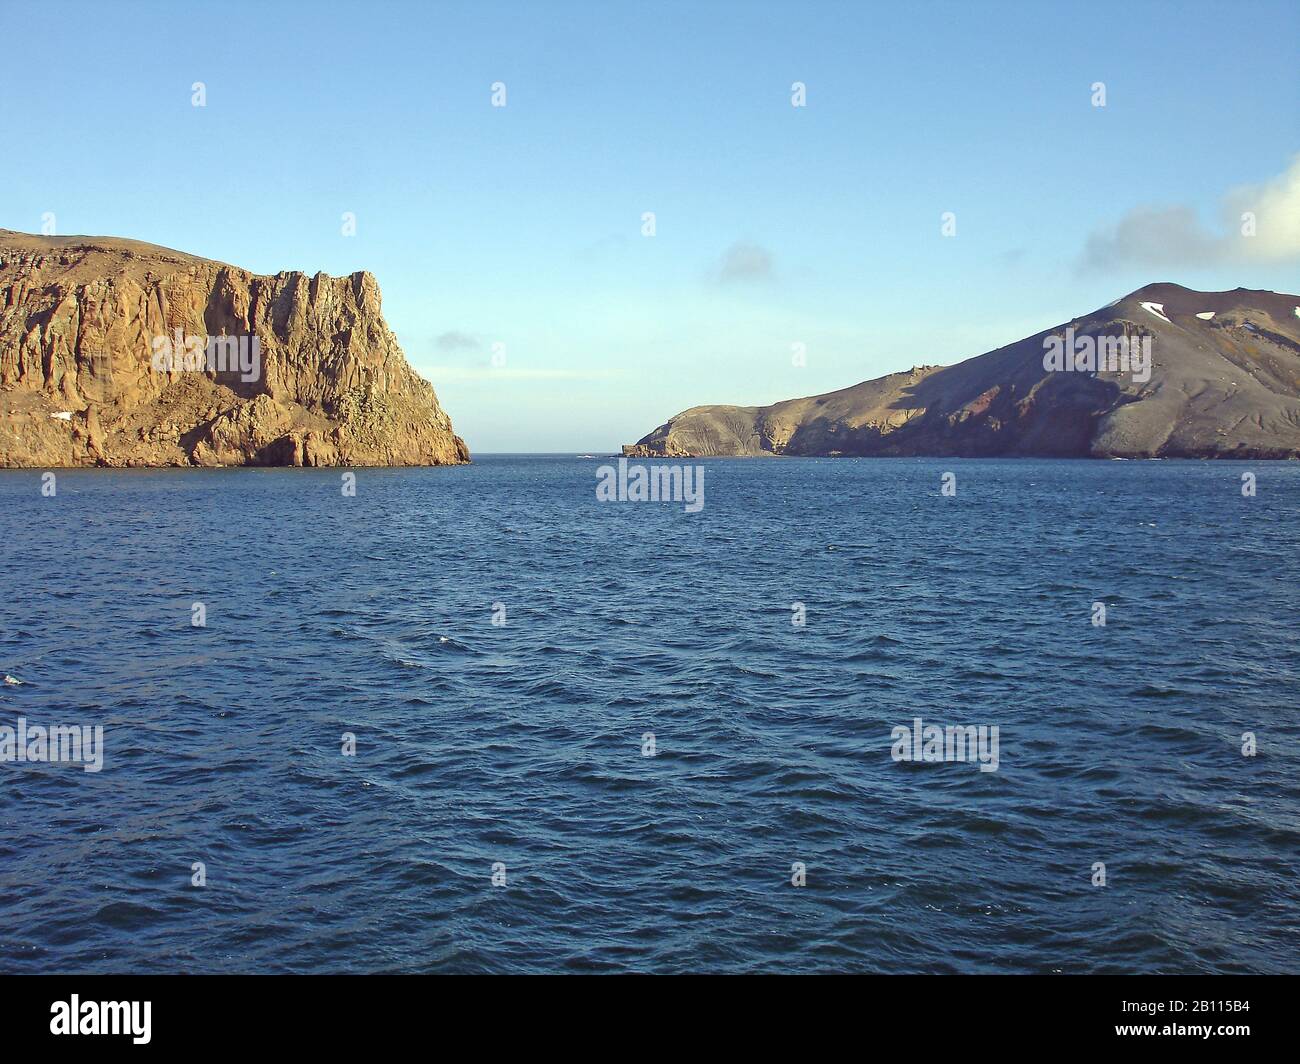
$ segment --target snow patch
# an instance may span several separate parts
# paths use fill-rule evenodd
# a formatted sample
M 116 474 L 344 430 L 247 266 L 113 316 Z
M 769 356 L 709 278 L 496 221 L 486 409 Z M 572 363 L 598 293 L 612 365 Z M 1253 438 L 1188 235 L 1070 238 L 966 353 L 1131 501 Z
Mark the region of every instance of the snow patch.
M 1164 304 L 1144 301 L 1139 303 L 1139 306 L 1155 316 L 1169 323 L 1173 323 L 1164 313 Z
M 1198 319 L 1209 320 L 1215 316 L 1215 312 L 1211 311 L 1200 312 L 1195 315 Z

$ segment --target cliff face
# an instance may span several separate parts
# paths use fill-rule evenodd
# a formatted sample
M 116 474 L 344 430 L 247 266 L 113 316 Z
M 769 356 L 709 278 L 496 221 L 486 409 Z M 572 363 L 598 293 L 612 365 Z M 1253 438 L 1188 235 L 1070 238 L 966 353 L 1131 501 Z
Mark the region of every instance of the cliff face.
M 1300 297 L 1264 291 L 1197 292 L 1172 284 L 1150 285 L 1084 317 L 950 367 L 923 366 L 829 393 L 757 407 L 709 406 L 690 408 L 623 450 L 628 456 L 813 455 L 902 456 L 995 456 L 1300 458 Z M 1045 353 L 1055 339 L 1077 352 L 1091 338 L 1097 351 L 1104 341 L 1123 338 L 1136 348 L 1149 339 L 1150 372 L 1117 372 L 1076 362 L 1070 370 L 1044 368 Z
M 378 283 L 366 272 L 343 278 L 288 272 L 263 277 L 235 267 L 134 241 L 91 237 L 39 237 L 0 230 L 0 465 L 26 467 L 208 465 L 431 465 L 467 462 L 469 455 L 428 383 L 413 373 L 383 318 Z

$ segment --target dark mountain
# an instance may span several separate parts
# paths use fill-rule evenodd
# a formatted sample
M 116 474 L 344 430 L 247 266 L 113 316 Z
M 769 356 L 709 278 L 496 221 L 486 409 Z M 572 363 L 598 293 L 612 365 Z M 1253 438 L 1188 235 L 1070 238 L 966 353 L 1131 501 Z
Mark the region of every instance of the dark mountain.
M 703 406 L 685 410 L 623 452 L 636 456 L 807 455 L 908 456 L 1064 456 L 1300 458 L 1300 296 L 1242 289 L 1219 293 L 1196 292 L 1172 283 L 1150 285 L 1078 319 L 952 366 L 922 366 L 830 393 L 757 407 Z M 1122 340 L 1127 354 L 1123 363 L 1115 356 Z

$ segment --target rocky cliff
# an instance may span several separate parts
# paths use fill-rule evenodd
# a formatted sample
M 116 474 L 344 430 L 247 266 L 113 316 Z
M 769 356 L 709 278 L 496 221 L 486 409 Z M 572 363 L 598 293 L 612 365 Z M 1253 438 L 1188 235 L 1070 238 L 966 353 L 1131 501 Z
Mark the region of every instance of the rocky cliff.
M 0 230 L 0 466 L 431 465 L 467 462 L 469 450 L 453 430 L 431 386 L 413 372 L 383 318 L 378 284 L 368 272 L 344 278 L 288 272 L 262 277 L 236 267 L 143 243 L 99 237 L 41 237 Z
M 793 455 L 1300 458 L 1300 297 L 1264 291 L 1198 292 L 1173 284 L 1154 284 L 1063 325 L 949 367 L 921 366 L 834 392 L 757 407 L 705 406 L 687 409 L 623 451 L 629 456 Z M 1134 353 L 1150 350 L 1147 370 L 1118 369 L 1110 355 L 1122 339 Z M 1048 369 L 1044 358 L 1053 349 L 1062 351 L 1062 363 Z

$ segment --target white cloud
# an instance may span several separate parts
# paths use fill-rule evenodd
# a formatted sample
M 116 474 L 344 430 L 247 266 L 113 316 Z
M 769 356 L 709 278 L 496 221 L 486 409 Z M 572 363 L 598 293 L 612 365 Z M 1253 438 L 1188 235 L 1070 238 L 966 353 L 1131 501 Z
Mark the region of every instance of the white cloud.
M 1220 206 L 1220 225 L 1216 231 L 1203 225 L 1195 210 L 1188 206 L 1141 207 L 1128 212 L 1116 224 L 1089 236 L 1079 263 L 1084 270 L 1102 270 L 1126 266 L 1199 266 L 1246 262 L 1274 262 L 1300 259 L 1300 156 L 1296 157 L 1284 173 L 1265 183 L 1235 188 L 1223 196 Z M 1245 213 L 1253 215 L 1254 235 L 1244 235 Z
M 1283 260 L 1300 257 L 1300 154 L 1286 172 L 1269 182 L 1259 186 L 1248 186 L 1234 190 L 1225 197 L 1225 221 L 1239 227 L 1242 212 L 1253 212 L 1256 217 L 1256 237 L 1238 239 L 1247 257 L 1256 259 Z

